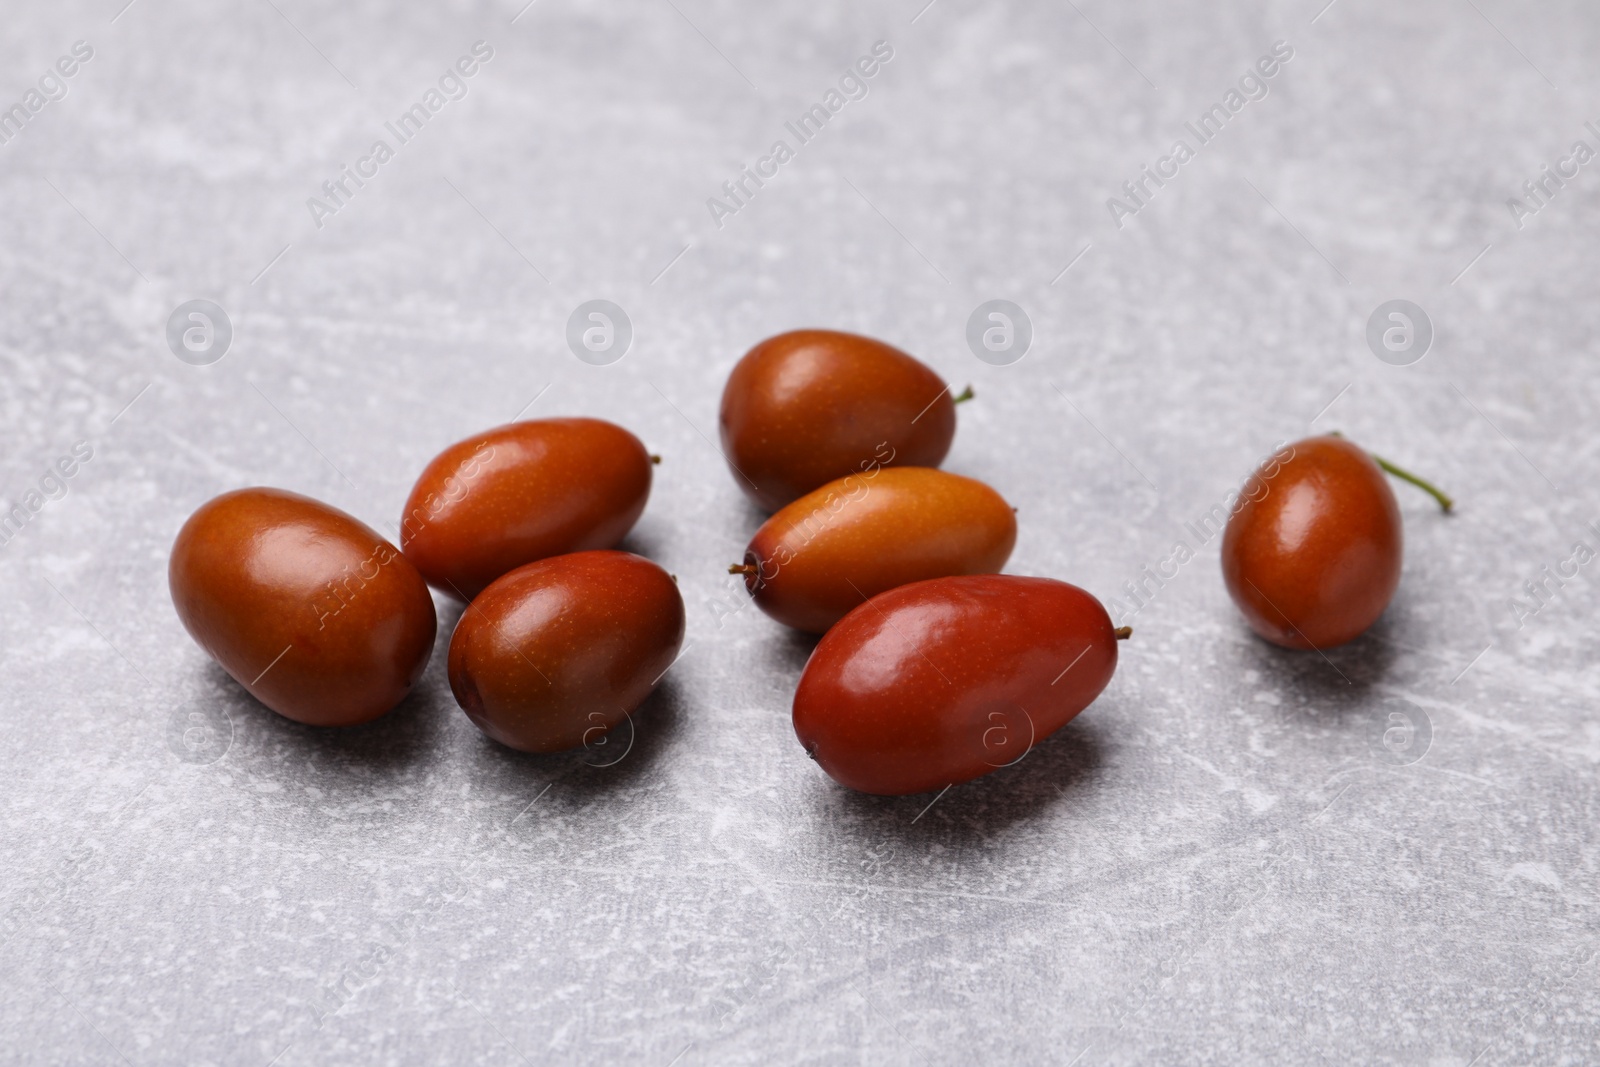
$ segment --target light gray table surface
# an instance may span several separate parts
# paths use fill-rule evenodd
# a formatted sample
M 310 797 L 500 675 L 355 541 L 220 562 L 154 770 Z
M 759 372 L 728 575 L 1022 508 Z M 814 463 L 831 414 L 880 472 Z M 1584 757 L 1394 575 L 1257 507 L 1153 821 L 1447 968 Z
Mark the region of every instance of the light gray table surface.
M 1596 359 L 1599 161 L 1533 210 L 1523 186 L 1598 138 L 1600 19 L 1591 5 L 1490 0 L 1068 3 L 649 0 L 319 4 L 303 0 L 69 0 L 0 10 L 0 107 L 53 95 L 0 150 L 0 494 L 32 511 L 0 550 L 0 1062 L 55 1064 L 575 1063 L 1578 1064 L 1600 1062 L 1600 684 L 1596 660 Z M 1370 635 L 1325 655 L 1288 653 L 1251 637 L 1223 589 L 1212 539 L 1135 614 L 1116 678 L 1092 708 L 1014 767 L 932 798 L 855 796 L 828 780 L 793 739 L 788 704 L 811 645 L 751 609 L 724 570 L 760 522 L 716 451 L 717 398 L 732 362 L 760 337 L 807 324 L 862 331 L 900 344 L 976 395 L 945 466 L 990 481 L 1021 509 L 1012 573 L 1053 575 L 1119 599 L 1278 442 L 1333 428 L 1439 479 L 1461 502 L 1453 517 L 1400 486 L 1407 550 L 1400 592 Z M 184 517 L 213 494 L 257 483 L 313 494 L 391 533 L 412 478 L 444 444 L 519 415 L 599 414 L 628 426 L 664 457 L 646 514 L 626 543 L 677 574 L 689 612 L 687 651 L 640 714 L 629 751 L 524 757 L 485 740 L 451 701 L 442 660 L 459 609 L 441 599 L 439 643 L 420 690 L 376 724 L 340 732 L 299 727 L 259 707 L 187 638 L 168 600 L 165 557 Z M 1280 40 L 1294 52 L 1265 88 L 1119 227 L 1106 205 Z M 967 316 L 992 297 L 1021 305 L 1035 332 L 1021 361 L 994 367 L 968 351 Z M 624 307 L 635 334 L 621 361 L 591 366 L 567 349 L 568 315 L 596 297 Z M 219 303 L 235 333 L 223 359 L 189 366 L 168 349 L 167 317 L 195 297 Z M 1395 366 L 1368 350 L 1367 318 L 1391 298 L 1423 307 L 1436 333 L 1421 361 Z M 785 130 L 880 40 L 894 55 L 807 145 Z M 385 131 L 481 39 L 494 54 L 407 144 Z M 796 154 L 733 215 L 715 221 L 706 201 L 784 138 Z M 307 202 L 383 138 L 396 152 L 319 227 Z M 79 40 L 94 54 L 58 83 L 48 74 Z

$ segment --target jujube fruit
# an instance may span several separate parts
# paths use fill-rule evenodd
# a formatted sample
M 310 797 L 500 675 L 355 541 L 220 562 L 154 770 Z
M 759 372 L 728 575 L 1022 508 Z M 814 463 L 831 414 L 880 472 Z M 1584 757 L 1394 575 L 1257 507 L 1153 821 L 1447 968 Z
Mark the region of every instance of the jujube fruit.
M 525 563 L 565 553 L 613 547 L 629 532 L 644 510 L 652 481 L 652 458 L 635 435 L 608 421 L 590 418 L 553 418 L 513 423 L 483 432 L 450 446 L 427 465 L 409 496 L 401 524 L 401 548 L 431 586 L 468 601 L 496 578 Z
M 956 426 L 955 403 L 945 382 L 930 368 L 898 349 L 871 338 L 829 330 L 798 330 L 774 336 L 757 344 L 733 367 L 721 400 L 720 432 L 724 453 L 741 488 L 764 510 L 772 511 L 829 482 L 875 465 L 938 467 L 949 450 Z
M 1118 661 L 1117 640 L 1131 631 L 1115 629 L 1103 605 L 1085 590 L 1053 579 L 998 575 L 943 577 L 892 589 L 856 608 L 823 636 L 806 665 L 793 702 L 793 724 L 800 742 L 826 773 L 844 785 L 871 794 L 897 795 L 937 790 L 1015 763 L 1090 704 L 1109 683 Z
M 622 551 L 589 551 L 554 557 L 525 565 L 497 579 L 466 608 L 449 645 L 448 672 L 452 693 L 467 715 L 487 736 L 510 747 L 531 752 L 552 752 L 598 741 L 642 703 L 677 656 L 685 632 L 685 611 L 674 579 L 653 562 Z
M 348 514 L 299 494 L 271 488 L 249 488 L 226 493 L 202 505 L 182 526 L 169 560 L 169 586 L 176 611 L 191 636 L 221 667 L 267 707 L 292 720 L 318 726 L 353 726 L 383 715 L 403 699 L 421 675 L 431 655 L 436 629 L 435 606 L 419 573 L 393 545 Z
M 1373 456 L 1339 435 L 1323 435 L 1293 443 L 1286 460 L 1276 455 L 1255 471 L 1247 485 L 1254 486 L 1229 519 L 1222 542 L 1221 557 L 1225 585 L 1251 628 L 1265 640 L 1291 649 L 1324 649 L 1351 641 L 1367 630 L 1388 606 L 1400 580 L 1403 550 L 1402 520 L 1395 496 L 1383 473 L 1386 469 L 1429 490 L 1447 511 L 1451 501 L 1429 484 Z
M 1015 512 L 996 491 L 980 481 L 931 468 L 893 467 L 845 476 L 795 500 L 774 514 L 755 534 L 741 564 L 729 569 L 745 575 L 746 586 L 760 610 L 787 626 L 816 633 L 824 632 L 865 600 L 894 587 L 938 577 L 999 572 L 1009 557 L 1016 539 Z

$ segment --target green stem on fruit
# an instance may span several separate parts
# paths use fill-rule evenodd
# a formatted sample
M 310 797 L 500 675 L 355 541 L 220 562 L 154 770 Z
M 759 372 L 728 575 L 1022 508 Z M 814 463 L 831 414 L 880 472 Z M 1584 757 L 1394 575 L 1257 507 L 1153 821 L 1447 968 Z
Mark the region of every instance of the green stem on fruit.
M 729 566 L 728 573 L 733 574 L 750 575 L 757 574 L 759 569 L 755 564 L 736 564 Z
M 1454 500 L 1430 482 L 1394 464 L 1381 456 L 1371 452 L 1367 453 L 1382 470 L 1422 489 L 1434 497 L 1444 512 L 1449 513 L 1453 510 Z M 1330 431 L 1329 436 L 1344 438 L 1340 431 Z
M 649 457 L 652 464 L 659 465 L 662 461 L 662 456 L 659 454 L 651 454 Z
M 953 404 L 959 404 L 974 399 L 975 395 L 974 391 L 970 383 L 960 394 L 953 397 Z
M 1453 508 L 1453 499 L 1428 481 L 1397 466 L 1380 456 L 1372 454 L 1373 460 L 1386 472 L 1422 489 L 1434 497 L 1444 512 L 1449 513 Z
M 1114 635 L 1117 640 L 1125 640 L 1130 638 L 1133 631 L 1131 626 L 1118 627 L 1114 631 Z

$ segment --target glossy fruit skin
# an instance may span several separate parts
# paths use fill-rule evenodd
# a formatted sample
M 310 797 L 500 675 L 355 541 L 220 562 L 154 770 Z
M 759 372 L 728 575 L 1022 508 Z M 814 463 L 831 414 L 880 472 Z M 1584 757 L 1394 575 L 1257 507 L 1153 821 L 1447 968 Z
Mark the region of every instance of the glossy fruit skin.
M 169 586 L 176 612 L 194 640 L 258 700 L 287 719 L 316 726 L 350 726 L 376 719 L 401 701 L 420 677 L 431 656 L 437 623 L 434 604 L 420 575 L 394 546 L 348 514 L 299 494 L 271 488 L 249 488 L 223 494 L 201 506 L 180 529 L 169 559 Z
M 786 626 L 822 634 L 866 599 L 900 585 L 951 575 L 996 573 L 1004 566 L 1014 546 L 1017 530 L 1014 511 L 995 490 L 979 481 L 932 468 L 892 467 L 846 476 L 792 502 L 770 518 L 753 537 L 743 561 L 757 570 L 745 576 L 746 587 L 761 610 Z
M 938 466 L 948 452 L 956 426 L 954 402 L 946 383 L 927 366 L 892 346 L 867 337 L 827 330 L 800 330 L 774 336 L 755 345 L 732 369 L 723 393 L 720 417 L 721 442 L 737 483 L 757 505 L 770 512 L 834 480 L 875 465 Z
M 822 638 L 806 666 L 794 698 L 793 721 L 799 741 L 828 774 L 843 785 L 869 794 L 898 795 L 938 790 L 1014 763 L 1089 705 L 1110 682 L 1119 656 L 1113 624 L 1100 602 L 1080 588 L 1051 579 L 1001 575 L 942 577 L 893 589 L 856 608 Z
M 1289 460 L 1271 459 L 1252 475 L 1248 492 L 1226 526 L 1221 553 L 1225 585 L 1253 631 L 1268 641 L 1292 649 L 1324 649 L 1351 641 L 1368 629 L 1387 607 L 1401 576 L 1403 545 L 1402 518 L 1393 492 L 1382 471 L 1363 449 L 1340 437 L 1318 436 L 1294 443 Z
M 628 533 L 645 509 L 652 481 L 652 459 L 636 436 L 615 424 L 594 418 L 553 418 L 512 423 L 481 433 L 450 446 L 427 465 L 409 496 L 401 523 L 401 548 L 431 586 L 458 598 L 470 600 L 500 576 L 528 562 L 565 553 L 613 547 Z
M 588 551 L 550 558 L 520 567 L 496 580 L 466 609 L 452 638 L 448 660 L 449 681 L 456 700 L 480 730 L 499 743 L 527 752 L 555 752 L 594 742 L 636 709 L 649 695 L 679 653 L 685 629 L 685 609 L 675 581 L 655 563 L 624 551 Z

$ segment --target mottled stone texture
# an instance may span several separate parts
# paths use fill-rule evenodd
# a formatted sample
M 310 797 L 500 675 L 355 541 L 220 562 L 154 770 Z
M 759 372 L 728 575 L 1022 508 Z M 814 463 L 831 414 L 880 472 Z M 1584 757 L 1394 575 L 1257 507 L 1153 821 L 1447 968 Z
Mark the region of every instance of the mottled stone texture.
M 1599 539 L 1596 351 L 1600 165 L 1588 166 L 1518 226 L 1505 201 L 1594 135 L 1600 24 L 1590 4 L 1476 0 L 1127 3 L 636 0 L 390 2 L 67 0 L 0 11 L 0 105 L 10 106 L 82 39 L 95 53 L 0 151 L 0 492 L 42 507 L 0 551 L 0 938 L 0 1061 L 36 1064 L 616 1063 L 1581 1064 L 1600 1059 L 1600 737 L 1593 562 L 1531 601 L 1525 587 Z M 825 779 L 793 740 L 787 705 L 810 645 L 751 610 L 726 570 L 759 522 L 715 450 L 717 396 L 732 361 L 761 336 L 808 324 L 888 338 L 975 391 L 946 466 L 993 483 L 1021 510 L 1013 572 L 1061 576 L 1110 599 L 1188 540 L 1196 551 L 1136 614 L 1119 675 L 1093 708 L 1014 767 L 932 799 L 851 796 Z M 441 602 L 440 647 L 419 692 L 375 725 L 337 733 L 298 727 L 258 707 L 185 637 L 166 595 L 166 552 L 184 517 L 214 493 L 258 483 L 314 494 L 391 533 L 413 476 L 442 445 L 523 411 L 620 420 L 664 457 L 649 510 L 627 543 L 676 573 L 690 610 L 688 650 L 638 719 L 631 751 L 525 758 L 484 740 L 449 699 L 442 652 L 460 609 Z M 1277 442 L 1332 428 L 1439 478 L 1461 501 L 1452 518 L 1402 486 L 1408 552 L 1399 596 L 1370 635 L 1324 656 L 1283 652 L 1252 638 L 1222 590 L 1215 542 L 1187 532 Z M 1294 57 L 1120 229 L 1106 206 L 1281 39 Z M 1380 363 L 1363 340 L 1368 314 L 1394 297 L 1426 308 L 1438 336 L 1416 365 Z M 992 297 L 1026 308 L 1036 340 L 1020 363 L 991 367 L 966 349 L 967 315 Z M 197 296 L 224 306 L 236 335 L 220 363 L 190 367 L 167 349 L 168 313 Z M 567 351 L 568 314 L 596 297 L 625 307 L 636 335 L 624 360 L 596 367 Z M 894 55 L 808 144 L 785 129 L 881 39 Z M 482 39 L 494 52 L 406 145 L 386 129 Z M 738 211 L 714 221 L 705 201 L 784 138 L 795 152 Z M 394 153 L 317 228 L 306 201 L 382 139 Z M 46 474 L 81 441 L 92 454 L 59 483 Z

